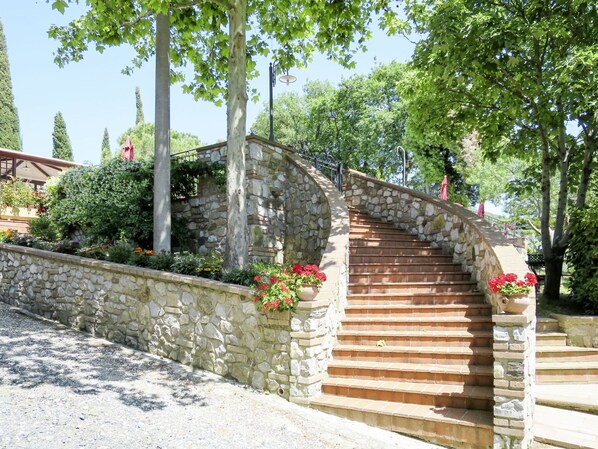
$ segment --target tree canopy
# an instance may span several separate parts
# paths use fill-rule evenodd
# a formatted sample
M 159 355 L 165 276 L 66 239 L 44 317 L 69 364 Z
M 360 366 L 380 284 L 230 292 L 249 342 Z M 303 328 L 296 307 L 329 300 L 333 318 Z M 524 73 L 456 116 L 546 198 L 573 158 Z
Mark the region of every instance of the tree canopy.
M 132 128 L 129 128 L 122 133 L 117 140 L 120 146 L 116 152 L 120 156 L 120 149 L 128 136 L 130 136 L 135 149 L 135 158 L 140 160 L 151 159 L 154 157 L 154 141 L 155 127 L 154 123 L 147 122 L 139 124 Z M 171 153 L 174 154 L 194 149 L 203 145 L 198 137 L 192 134 L 170 129 L 170 145 Z
M 110 149 L 109 136 L 107 128 L 105 128 L 102 141 L 101 150 L 101 163 L 108 162 L 111 158 L 112 157 Z
M 59 159 L 70 161 L 73 161 L 73 156 L 71 143 L 67 132 L 65 120 L 59 111 L 55 116 L 54 123 L 54 127 L 52 135 L 53 143 L 53 148 L 52 157 Z
M 566 229 L 567 204 L 572 198 L 577 207 L 584 204 L 588 185 L 595 169 L 597 157 L 598 119 L 596 113 L 598 102 L 595 75 L 598 64 L 598 11 L 595 2 L 567 0 L 518 0 L 496 3 L 478 2 L 471 0 L 409 0 L 407 4 L 407 16 L 415 25 L 415 30 L 425 36 L 417 45 L 412 66 L 413 70 L 404 84 L 404 92 L 409 101 L 409 132 L 425 140 L 454 147 L 467 135 L 478 131 L 482 150 L 491 160 L 506 156 L 513 156 L 526 162 L 542 193 L 541 225 L 543 249 L 547 265 L 545 294 L 553 298 L 558 297 L 563 257 L 570 237 Z M 554 234 L 550 232 L 552 196 L 557 198 Z
M 16 107 L 14 101 L 7 50 L 6 40 L 4 35 L 2 23 L 0 21 L 0 148 L 10 149 L 19 151 L 22 149 L 19 126 L 19 121 Z

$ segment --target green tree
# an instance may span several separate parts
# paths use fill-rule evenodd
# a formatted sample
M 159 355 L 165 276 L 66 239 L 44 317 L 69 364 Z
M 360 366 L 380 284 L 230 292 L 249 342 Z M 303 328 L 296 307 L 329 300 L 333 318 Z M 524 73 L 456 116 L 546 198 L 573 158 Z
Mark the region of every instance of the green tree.
M 145 122 L 144 121 L 143 106 L 139 87 L 136 87 L 135 91 L 136 101 L 136 119 L 135 124 L 138 125 Z
M 417 45 L 413 62 L 414 71 L 409 78 L 409 113 L 411 129 L 433 142 L 456 146 L 464 136 L 476 130 L 480 136 L 481 148 L 492 161 L 505 156 L 514 156 L 524 161 L 527 168 L 536 163 L 541 169 L 539 175 L 542 198 L 542 207 L 540 221 L 547 276 L 544 293 L 551 299 L 558 299 L 564 255 L 571 237 L 566 227 L 568 200 L 580 208 L 584 206 L 588 184 L 597 161 L 598 120 L 595 114 L 598 96 L 594 74 L 598 66 L 598 7 L 595 2 L 578 2 L 570 0 L 517 0 L 510 2 L 478 2 L 471 0 L 414 0 L 407 3 L 407 16 L 415 25 L 415 31 L 425 36 Z M 554 195 L 558 199 L 553 229 L 551 233 L 551 202 Z M 574 122 L 579 132 L 571 132 L 568 124 Z M 559 182 L 553 185 L 554 172 Z
M 101 163 L 104 163 L 109 161 L 112 157 L 112 155 L 110 149 L 109 136 L 107 128 L 105 128 L 102 141 L 101 152 Z
M 59 111 L 54 118 L 54 127 L 52 135 L 53 141 L 53 148 L 52 157 L 59 159 L 70 161 L 73 161 L 72 146 L 67 132 L 65 120 Z
M 19 121 L 16 107 L 14 101 L 8 58 L 6 41 L 1 21 L 0 23 L 0 148 L 3 148 L 21 151 L 22 148 L 19 131 Z
M 135 150 L 135 159 L 139 160 L 150 159 L 154 157 L 155 133 L 155 125 L 149 122 L 145 122 L 125 131 L 119 136 L 117 140 L 121 148 L 127 136 L 131 137 Z M 194 149 L 203 145 L 198 137 L 192 134 L 182 132 L 175 130 L 170 130 L 170 152 L 174 154 Z
M 132 65 L 139 66 L 155 53 L 156 17 L 169 16 L 170 38 L 171 81 L 184 80 L 186 72 L 181 69 L 189 63 L 194 67 L 193 75 L 183 86 L 196 97 L 218 102 L 227 99 L 227 174 L 228 178 L 227 263 L 228 267 L 239 267 L 245 264 L 247 255 L 247 229 L 245 203 L 245 148 L 247 91 L 246 79 L 257 74 L 255 56 L 271 54 L 282 69 L 307 62 L 317 50 L 339 62 L 349 66 L 353 52 L 364 48 L 364 42 L 370 35 L 369 27 L 375 14 L 387 7 L 387 0 L 355 0 L 344 2 L 332 2 L 321 0 L 306 2 L 298 0 L 248 3 L 247 0 L 137 0 L 114 0 L 107 9 L 101 0 L 87 0 L 88 12 L 64 27 L 52 27 L 49 35 L 62 42 L 55 59 L 59 64 L 80 60 L 91 42 L 99 52 L 107 47 L 128 43 L 134 47 L 136 55 Z M 52 7 L 62 11 L 77 0 L 55 0 Z M 250 39 L 246 38 L 246 28 L 250 28 Z
M 291 93 L 280 95 L 275 102 L 274 113 L 275 134 L 280 142 L 311 154 L 329 156 L 350 167 L 366 172 L 382 179 L 390 179 L 403 169 L 398 147 L 403 145 L 404 127 L 406 116 L 403 103 L 398 93 L 397 84 L 400 80 L 404 69 L 401 64 L 395 62 L 377 67 L 367 76 L 355 76 L 343 81 L 336 88 L 329 83 L 309 82 L 305 84 L 303 96 Z M 269 126 L 268 113 L 266 109 L 258 115 L 252 128 L 258 135 L 267 136 Z

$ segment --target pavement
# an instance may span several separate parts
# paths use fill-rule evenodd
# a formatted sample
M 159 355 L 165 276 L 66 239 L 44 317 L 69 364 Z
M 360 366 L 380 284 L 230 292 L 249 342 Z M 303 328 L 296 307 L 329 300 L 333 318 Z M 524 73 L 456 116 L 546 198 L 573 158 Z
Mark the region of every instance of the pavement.
M 146 449 L 329 449 L 434 449 L 438 446 L 296 405 L 274 395 L 268 395 L 207 372 L 191 368 L 82 333 L 46 320 L 32 318 L 0 301 L 0 449 Z

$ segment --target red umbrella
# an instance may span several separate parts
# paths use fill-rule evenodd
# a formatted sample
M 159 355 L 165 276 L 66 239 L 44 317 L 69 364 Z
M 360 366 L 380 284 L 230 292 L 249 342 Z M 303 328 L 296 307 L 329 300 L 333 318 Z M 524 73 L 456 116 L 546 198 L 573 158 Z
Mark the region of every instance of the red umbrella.
M 134 147 L 132 143 L 131 139 L 128 135 L 122 147 L 121 155 L 121 159 L 126 160 L 134 160 Z
M 485 214 L 485 208 L 483 200 L 482 203 L 481 201 L 478 208 L 477 215 L 482 218 L 483 218 Z
M 445 175 L 441 184 L 440 196 L 438 197 L 442 200 L 448 200 L 448 179 L 446 175 Z

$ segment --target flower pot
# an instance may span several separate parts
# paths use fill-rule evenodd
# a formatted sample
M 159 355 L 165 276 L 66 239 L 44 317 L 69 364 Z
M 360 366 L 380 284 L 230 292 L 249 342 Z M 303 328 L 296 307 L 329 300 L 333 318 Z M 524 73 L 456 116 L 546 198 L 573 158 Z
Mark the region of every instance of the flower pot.
M 521 295 L 514 295 L 509 297 L 503 296 L 500 300 L 500 306 L 503 311 L 507 314 L 522 314 L 527 308 L 532 303 L 530 298 L 526 293 Z
M 298 289 L 297 294 L 300 300 L 306 301 L 310 301 L 315 299 L 319 292 L 319 288 L 317 286 L 313 285 L 303 285 Z

